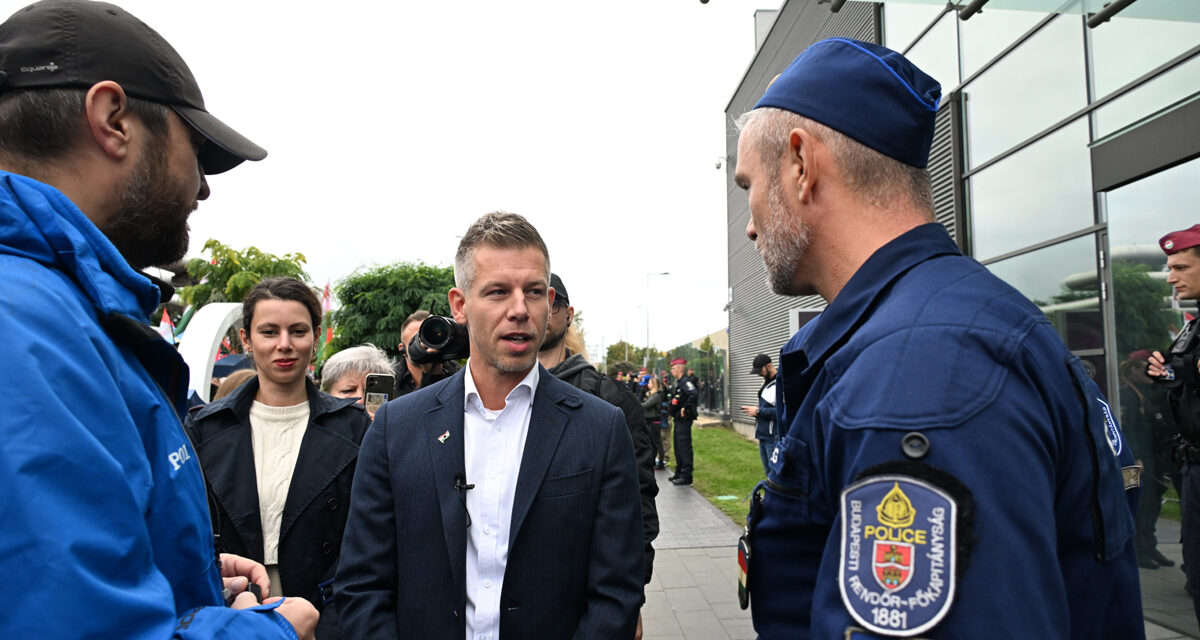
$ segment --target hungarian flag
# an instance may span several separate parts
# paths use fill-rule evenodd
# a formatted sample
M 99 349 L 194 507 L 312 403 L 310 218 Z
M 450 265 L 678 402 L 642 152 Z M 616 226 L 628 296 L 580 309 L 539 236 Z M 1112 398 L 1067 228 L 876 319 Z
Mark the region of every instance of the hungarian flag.
M 172 344 L 175 344 L 174 333 L 174 325 L 166 309 L 164 308 L 158 329 L 159 334 L 166 340 Z

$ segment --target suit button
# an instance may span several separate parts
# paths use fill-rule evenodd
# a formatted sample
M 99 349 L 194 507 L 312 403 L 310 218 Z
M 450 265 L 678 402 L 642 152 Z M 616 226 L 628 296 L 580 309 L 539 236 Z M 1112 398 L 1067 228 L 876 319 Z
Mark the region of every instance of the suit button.
M 334 546 L 331 540 L 327 540 L 322 543 L 321 550 L 324 555 L 330 555 L 334 550 Z
M 334 497 L 332 497 L 327 500 L 326 506 L 328 510 L 333 511 L 337 509 L 338 505 L 337 499 Z

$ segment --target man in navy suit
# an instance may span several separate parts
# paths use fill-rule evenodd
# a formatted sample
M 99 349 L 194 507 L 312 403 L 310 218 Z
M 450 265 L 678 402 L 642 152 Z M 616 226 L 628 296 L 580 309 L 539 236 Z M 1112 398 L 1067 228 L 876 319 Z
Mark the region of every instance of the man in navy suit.
M 387 637 L 495 639 L 542 638 L 632 638 L 643 597 L 642 519 L 633 446 L 620 410 L 549 375 L 536 361 L 555 294 L 549 285 L 549 253 L 536 229 L 516 213 L 490 213 L 477 220 L 462 238 L 455 259 L 455 286 L 448 294 L 454 320 L 468 326 L 471 356 L 463 372 L 382 406 L 361 446 L 335 587 L 344 635 L 355 638 Z

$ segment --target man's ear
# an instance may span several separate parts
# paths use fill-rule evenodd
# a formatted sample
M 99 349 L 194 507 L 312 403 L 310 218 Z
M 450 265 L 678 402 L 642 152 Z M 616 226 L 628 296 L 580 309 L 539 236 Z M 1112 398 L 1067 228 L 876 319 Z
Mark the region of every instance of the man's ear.
M 133 131 L 131 127 L 134 123 L 128 107 L 128 98 L 120 85 L 113 81 L 103 81 L 92 86 L 86 94 L 84 107 L 87 129 L 91 139 L 104 154 L 115 160 L 123 160 L 130 151 Z
M 568 305 L 567 310 L 567 326 L 570 327 L 573 322 L 575 312 L 573 306 Z
M 452 316 L 457 323 L 466 324 L 467 321 L 465 313 L 465 307 L 466 295 L 461 289 L 454 287 L 448 291 L 448 299 L 450 306 Z
M 814 190 L 821 168 L 816 161 L 816 140 L 808 130 L 797 128 L 790 131 L 787 152 L 786 165 L 788 173 L 786 178 L 793 181 L 796 188 L 798 201 L 807 204 L 811 202 Z

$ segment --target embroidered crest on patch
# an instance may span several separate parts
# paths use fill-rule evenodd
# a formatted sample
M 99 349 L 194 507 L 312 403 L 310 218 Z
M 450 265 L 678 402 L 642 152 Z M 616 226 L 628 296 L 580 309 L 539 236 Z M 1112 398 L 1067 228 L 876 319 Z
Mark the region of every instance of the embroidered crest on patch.
M 950 494 L 940 488 L 915 477 L 900 475 L 882 475 L 870 477 L 843 489 L 840 506 L 842 526 L 839 585 L 844 605 L 857 622 L 873 633 L 891 636 L 910 637 L 928 630 L 940 622 L 949 610 L 954 598 L 957 563 L 955 539 L 959 505 Z
M 1101 405 L 1105 420 L 1105 431 L 1107 439 L 1114 456 L 1120 455 L 1123 445 L 1119 429 L 1114 419 L 1109 405 L 1101 398 L 1097 397 L 1097 402 Z

